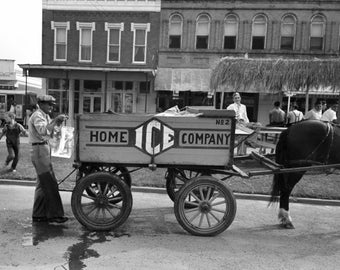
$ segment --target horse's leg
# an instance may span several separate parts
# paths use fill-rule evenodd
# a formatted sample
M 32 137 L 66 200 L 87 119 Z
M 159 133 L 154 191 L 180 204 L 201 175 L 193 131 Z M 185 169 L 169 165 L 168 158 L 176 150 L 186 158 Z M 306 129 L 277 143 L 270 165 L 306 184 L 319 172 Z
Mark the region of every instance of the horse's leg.
M 292 219 L 289 214 L 289 198 L 292 191 L 294 187 L 299 181 L 302 177 L 304 173 L 305 172 L 301 173 L 293 173 L 285 174 L 283 175 L 283 179 L 281 178 L 283 180 L 280 184 L 280 208 L 278 216 L 279 220 L 281 226 L 288 229 L 294 229 L 294 226 L 292 222 Z

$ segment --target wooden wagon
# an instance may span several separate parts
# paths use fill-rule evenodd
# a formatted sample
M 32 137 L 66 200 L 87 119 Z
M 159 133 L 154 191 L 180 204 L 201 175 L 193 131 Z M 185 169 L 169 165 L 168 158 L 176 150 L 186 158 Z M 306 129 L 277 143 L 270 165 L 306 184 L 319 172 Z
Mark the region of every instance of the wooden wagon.
M 78 115 L 76 122 L 76 135 L 75 164 L 78 170 L 77 183 L 72 193 L 71 205 L 74 215 L 81 224 L 92 230 L 109 230 L 117 228 L 125 222 L 131 212 L 133 201 L 130 187 L 132 182 L 131 173 L 140 169 L 148 167 L 152 170 L 159 168 L 167 168 L 166 177 L 166 189 L 169 196 L 174 202 L 174 212 L 179 223 L 185 230 L 194 235 L 207 236 L 217 235 L 227 229 L 233 221 L 236 213 L 236 202 L 233 193 L 223 181 L 232 176 L 249 177 L 253 175 L 260 175 L 290 172 L 294 170 L 306 170 L 306 168 L 283 168 L 267 157 L 254 153 L 246 158 L 260 164 L 258 170 L 248 172 L 238 164 L 243 165 L 245 158 L 234 158 L 236 120 L 233 112 L 225 110 L 206 110 L 197 117 L 188 116 L 172 117 L 174 116 L 97 114 Z M 223 179 L 218 179 L 215 175 L 225 175 Z

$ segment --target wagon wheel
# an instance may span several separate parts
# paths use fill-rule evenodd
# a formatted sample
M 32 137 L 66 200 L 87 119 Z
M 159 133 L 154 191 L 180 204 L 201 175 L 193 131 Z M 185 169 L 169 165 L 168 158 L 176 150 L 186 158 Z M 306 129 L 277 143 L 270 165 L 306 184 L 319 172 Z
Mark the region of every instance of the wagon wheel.
M 202 175 L 210 175 L 208 172 L 204 171 L 197 171 L 189 170 L 174 168 L 168 168 L 168 169 L 165 176 L 166 180 L 166 190 L 168 195 L 172 201 L 176 201 L 175 200 L 176 195 L 181 187 L 187 182 L 191 179 Z
M 193 179 L 184 184 L 177 194 L 174 206 L 174 212 L 179 223 L 185 230 L 194 235 L 203 236 L 214 236 L 224 231 L 230 226 L 234 219 L 236 212 L 236 201 L 233 194 L 222 181 L 210 176 L 200 176 Z M 187 205 L 191 205 L 193 207 L 188 209 Z M 195 201 L 192 201 L 191 197 L 195 198 Z
M 125 222 L 131 212 L 132 206 L 132 197 L 131 190 L 121 178 L 116 175 L 105 172 L 97 172 L 85 176 L 75 187 L 72 193 L 71 204 L 73 213 L 77 220 L 84 226 L 91 230 L 110 230 L 118 227 Z M 89 196 L 87 191 L 89 188 L 94 196 Z
M 77 176 L 77 181 L 81 178 L 91 173 L 98 172 L 108 172 L 112 174 L 115 174 L 122 178 L 126 184 L 130 187 L 132 182 L 130 174 L 127 168 L 125 167 L 119 167 L 108 165 L 93 164 L 89 165 L 84 165 L 79 168 Z

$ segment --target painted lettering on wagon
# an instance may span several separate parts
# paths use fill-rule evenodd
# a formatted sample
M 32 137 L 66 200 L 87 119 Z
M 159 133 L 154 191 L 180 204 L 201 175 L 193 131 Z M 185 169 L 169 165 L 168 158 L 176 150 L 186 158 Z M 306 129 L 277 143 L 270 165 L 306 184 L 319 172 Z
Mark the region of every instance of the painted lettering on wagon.
M 219 131 L 213 131 L 192 130 L 188 131 L 180 131 L 179 138 L 179 146 L 182 147 L 200 147 L 204 146 L 211 147 L 216 147 L 218 148 L 223 147 L 227 147 L 229 146 L 229 142 L 230 134 L 225 132 Z
M 91 130 L 90 133 L 90 142 L 93 143 L 98 143 L 114 145 L 127 145 L 128 143 L 128 130 Z

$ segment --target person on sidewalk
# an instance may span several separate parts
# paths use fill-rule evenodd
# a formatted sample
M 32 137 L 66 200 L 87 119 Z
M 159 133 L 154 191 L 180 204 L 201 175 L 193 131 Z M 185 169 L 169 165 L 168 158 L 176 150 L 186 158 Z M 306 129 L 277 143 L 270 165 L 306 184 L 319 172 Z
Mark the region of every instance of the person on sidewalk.
M 292 109 L 287 115 L 287 126 L 291 125 L 292 124 L 303 120 L 303 116 L 304 117 L 302 112 L 298 110 L 298 106 L 297 104 L 293 104 L 291 107 Z
M 19 159 L 20 141 L 20 135 L 22 134 L 26 136 L 28 136 L 28 134 L 26 130 L 25 130 L 23 126 L 15 121 L 15 114 L 12 112 L 8 112 L 5 117 L 6 124 L 5 125 L 0 136 L 0 141 L 3 136 L 6 136 L 6 145 L 8 153 L 7 157 L 5 161 L 5 168 L 12 162 L 11 166 L 11 170 L 14 174 L 16 171 L 16 167 L 18 163 Z
M 320 120 L 322 116 L 322 108 L 323 106 L 320 100 L 319 100 L 315 102 L 314 107 L 314 108 L 310 110 L 305 114 L 304 119 L 307 120 Z
M 274 104 L 274 108 L 269 112 L 269 126 L 276 127 L 283 127 L 285 123 L 285 113 L 281 108 L 281 103 L 278 101 L 277 100 Z
M 49 95 L 37 96 L 38 104 L 38 108 L 31 116 L 28 122 L 29 134 L 29 142 L 32 144 L 31 159 L 37 174 L 37 182 L 35 192 L 33 210 L 32 216 L 33 222 L 49 222 L 64 223 L 69 219 L 64 216 L 64 211 L 60 195 L 59 193 L 57 181 L 52 167 L 51 158 L 51 152 L 49 144 L 49 139 L 52 137 L 55 126 L 60 126 L 67 117 L 64 115 L 59 115 L 52 121 L 49 115 L 55 104 L 55 98 Z
M 337 114 L 338 104 L 336 102 L 332 102 L 330 108 L 325 111 L 322 115 L 321 119 L 319 120 L 333 123 L 337 123 Z

